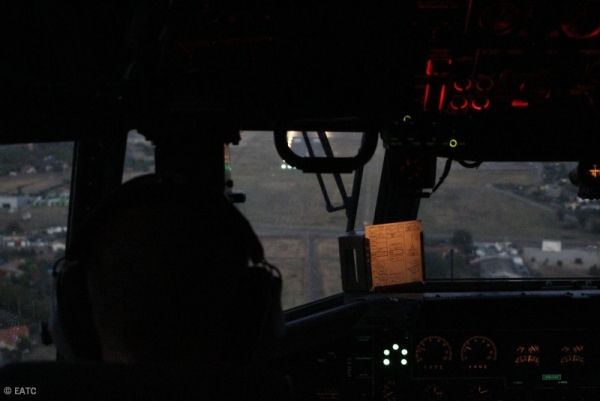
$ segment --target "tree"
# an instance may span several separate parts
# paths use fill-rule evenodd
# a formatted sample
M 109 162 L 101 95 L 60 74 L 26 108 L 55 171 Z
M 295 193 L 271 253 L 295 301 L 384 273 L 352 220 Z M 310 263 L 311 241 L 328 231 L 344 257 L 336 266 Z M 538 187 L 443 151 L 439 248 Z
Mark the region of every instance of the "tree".
M 17 343 L 17 349 L 21 351 L 30 351 L 33 345 L 31 341 L 28 337 L 24 336 L 19 336 Z
M 467 255 L 472 253 L 474 249 L 472 236 L 470 232 L 466 230 L 460 229 L 455 231 L 451 239 L 451 244 L 456 247 L 462 252 Z

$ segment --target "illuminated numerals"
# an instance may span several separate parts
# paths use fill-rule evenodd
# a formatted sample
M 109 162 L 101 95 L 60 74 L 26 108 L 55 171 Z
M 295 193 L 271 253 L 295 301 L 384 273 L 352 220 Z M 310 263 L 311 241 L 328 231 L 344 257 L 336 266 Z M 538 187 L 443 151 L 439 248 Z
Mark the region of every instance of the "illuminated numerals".
M 534 365 L 539 366 L 540 362 L 540 359 L 538 355 L 536 355 L 540 350 L 540 345 L 531 345 L 525 346 L 519 345 L 516 349 L 517 356 L 515 360 L 515 365 Z
M 579 355 L 569 355 L 561 357 L 560 363 L 562 364 L 573 363 L 577 363 L 584 364 L 585 362 L 584 357 Z
M 443 365 L 424 365 L 424 370 L 442 370 L 444 369 Z
M 523 364 L 534 364 L 538 366 L 539 366 L 540 361 L 539 357 L 532 355 L 521 355 L 516 358 L 515 363 L 516 365 Z
M 561 365 L 572 364 L 577 364 L 581 365 L 585 364 L 585 358 L 583 354 L 584 350 L 584 345 L 577 345 L 575 346 L 563 346 L 561 349 L 561 354 L 560 363 Z

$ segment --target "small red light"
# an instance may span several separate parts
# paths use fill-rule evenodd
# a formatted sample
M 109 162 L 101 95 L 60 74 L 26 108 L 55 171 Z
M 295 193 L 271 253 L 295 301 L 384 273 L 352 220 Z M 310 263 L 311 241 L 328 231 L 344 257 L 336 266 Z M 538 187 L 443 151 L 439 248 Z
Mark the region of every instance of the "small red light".
M 423 105 L 423 109 L 424 111 L 428 111 L 428 107 L 427 107 L 429 96 L 430 89 L 430 85 L 428 84 L 427 83 L 425 90 L 424 101 Z
M 520 99 L 516 99 L 511 102 L 512 107 L 526 107 L 529 105 L 528 101 L 518 100 Z
M 490 103 L 489 99 L 485 98 L 478 98 L 472 101 L 472 108 L 476 110 L 480 110 L 488 108 Z
M 445 97 L 446 89 L 446 85 L 442 85 L 441 90 L 438 106 L 438 110 L 441 111 L 443 108 Z
M 430 76 L 431 74 L 432 76 L 433 68 L 433 62 L 430 58 L 427 62 L 426 69 L 426 75 Z
M 466 81 L 459 84 L 458 80 L 453 83 L 453 87 L 456 91 L 460 92 L 467 91 L 472 87 L 472 82 L 470 79 L 466 79 Z

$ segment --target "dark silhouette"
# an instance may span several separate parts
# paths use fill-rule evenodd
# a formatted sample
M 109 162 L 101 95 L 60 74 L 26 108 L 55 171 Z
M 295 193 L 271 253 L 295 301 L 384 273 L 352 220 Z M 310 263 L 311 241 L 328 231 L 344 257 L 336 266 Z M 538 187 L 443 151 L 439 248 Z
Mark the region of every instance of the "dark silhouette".
M 67 272 L 58 275 L 81 274 L 85 281 L 76 278 L 74 288 L 82 284 L 89 294 L 90 310 L 77 315 L 70 306 L 60 304 L 61 292 L 73 292 L 57 279 L 58 315 L 67 344 L 64 354 L 68 357 L 94 359 L 93 347 L 98 349 L 104 362 L 162 362 L 245 363 L 263 356 L 281 331 L 280 280 L 266 268 L 250 268 L 250 260 L 257 264 L 263 260 L 262 248 L 249 223 L 222 194 L 191 190 L 192 186 L 148 175 L 127 183 L 105 202 L 86 224 L 79 238 L 67 252 Z M 96 333 L 99 345 L 89 344 L 89 339 L 81 339 L 81 346 L 75 333 L 84 332 L 82 321 L 92 317 L 90 338 Z M 54 340 L 60 353 L 63 342 Z

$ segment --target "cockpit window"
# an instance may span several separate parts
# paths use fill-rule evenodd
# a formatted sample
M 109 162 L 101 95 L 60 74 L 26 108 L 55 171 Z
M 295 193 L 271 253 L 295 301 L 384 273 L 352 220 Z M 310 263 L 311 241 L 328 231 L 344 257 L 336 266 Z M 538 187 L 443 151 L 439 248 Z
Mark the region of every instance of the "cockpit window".
M 139 175 L 155 173 L 154 145 L 143 136 L 136 131 L 138 130 L 133 130 L 128 133 L 124 169 L 122 182 L 125 182 Z
M 577 188 L 569 180 L 569 173 L 578 163 L 557 162 L 485 162 L 477 168 L 466 168 L 453 161 L 451 172 L 441 187 L 428 199 L 422 200 L 418 217 L 424 221 L 425 254 L 428 279 L 505 279 L 594 277 L 600 275 L 600 257 L 597 249 L 600 239 L 600 204 L 596 201 L 585 201 L 577 197 Z M 438 173 L 443 170 L 445 159 L 438 159 Z
M 281 269 L 284 281 L 282 305 L 286 309 L 342 292 L 339 256 L 338 237 L 345 233 L 347 221 L 344 211 L 327 212 L 326 203 L 315 174 L 305 174 L 291 167 L 281 160 L 274 147 L 272 132 L 256 132 L 244 131 L 239 145 L 230 147 L 233 190 L 246 192 L 247 201 L 237 205 L 249 220 L 262 241 L 267 259 Z M 365 168 L 356 222 L 356 230 L 364 229 L 364 224 L 371 224 L 373 218 L 384 149 L 380 149 Z M 354 156 L 361 144 L 361 133 L 327 133 L 334 155 L 340 157 Z M 342 197 L 333 176 L 326 173 L 323 179 L 333 209 L 343 204 Z M 292 150 L 301 157 L 308 156 L 308 150 L 300 132 L 289 132 L 288 137 Z M 308 137 L 316 157 L 324 156 L 324 151 L 315 133 L 308 132 Z M 353 174 L 342 174 L 341 177 L 348 196 L 352 194 Z
M 73 150 L 73 142 L 56 143 L 36 143 L 0 146 L 0 339 L 0 364 L 21 360 L 45 360 L 56 359 L 55 347 L 42 345 L 40 341 L 39 321 L 47 321 L 51 309 L 52 267 L 55 261 L 64 254 L 66 237 Z

